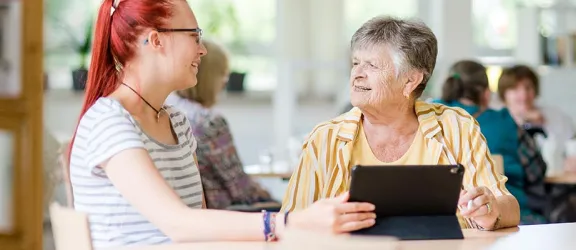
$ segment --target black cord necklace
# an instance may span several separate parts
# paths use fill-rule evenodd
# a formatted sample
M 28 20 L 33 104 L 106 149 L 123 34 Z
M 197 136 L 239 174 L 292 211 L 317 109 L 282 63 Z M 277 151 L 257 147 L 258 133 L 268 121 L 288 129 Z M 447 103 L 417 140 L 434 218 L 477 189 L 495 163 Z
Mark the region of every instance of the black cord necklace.
M 160 110 L 159 110 L 155 108 L 145 99 L 141 96 L 138 92 L 128 85 L 124 83 L 121 84 L 127 87 L 135 93 L 136 95 L 140 97 L 142 101 L 143 101 L 158 114 L 156 115 L 157 119 L 157 123 L 159 120 L 160 116 L 160 112 L 165 111 L 164 107 L 161 107 Z

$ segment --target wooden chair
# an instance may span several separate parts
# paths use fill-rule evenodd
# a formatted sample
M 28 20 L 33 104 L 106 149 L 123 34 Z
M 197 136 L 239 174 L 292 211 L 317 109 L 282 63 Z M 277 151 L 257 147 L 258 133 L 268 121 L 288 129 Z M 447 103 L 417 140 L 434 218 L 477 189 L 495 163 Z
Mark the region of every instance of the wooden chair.
M 56 250 L 93 250 L 88 218 L 87 215 L 74 210 L 73 208 L 63 207 L 57 203 L 52 203 L 50 206 L 50 214 L 53 233 Z

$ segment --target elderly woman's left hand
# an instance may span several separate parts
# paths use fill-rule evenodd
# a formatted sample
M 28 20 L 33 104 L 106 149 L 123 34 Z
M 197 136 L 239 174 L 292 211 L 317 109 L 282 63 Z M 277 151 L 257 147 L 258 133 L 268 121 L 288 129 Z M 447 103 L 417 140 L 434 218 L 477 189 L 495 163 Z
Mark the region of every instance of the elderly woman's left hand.
M 497 201 L 491 190 L 486 187 L 476 187 L 469 190 L 461 190 L 460 197 L 458 204 L 461 208 L 460 213 L 464 218 L 470 218 L 480 226 L 485 229 L 492 229 L 495 225 L 495 223 L 500 213 Z

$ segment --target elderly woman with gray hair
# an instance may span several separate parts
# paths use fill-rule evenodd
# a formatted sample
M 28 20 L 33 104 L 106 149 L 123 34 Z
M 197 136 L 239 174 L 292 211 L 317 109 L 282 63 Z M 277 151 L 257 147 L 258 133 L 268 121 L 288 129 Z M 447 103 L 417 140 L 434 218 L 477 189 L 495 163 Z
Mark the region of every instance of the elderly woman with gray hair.
M 347 192 L 350 185 L 350 171 L 354 165 L 433 165 L 462 164 L 466 169 L 459 205 L 472 205 L 458 212 L 461 227 L 488 230 L 519 225 L 519 204 L 505 187 L 506 177 L 497 173 L 485 139 L 476 120 L 462 109 L 418 101 L 435 67 L 437 54 L 437 40 L 431 30 L 423 23 L 386 17 L 377 17 L 367 22 L 353 34 L 351 44 L 353 65 L 350 80 L 352 109 L 339 117 L 317 125 L 305 141 L 299 165 L 292 176 L 283 203 L 283 211 L 303 210 L 315 201 Z

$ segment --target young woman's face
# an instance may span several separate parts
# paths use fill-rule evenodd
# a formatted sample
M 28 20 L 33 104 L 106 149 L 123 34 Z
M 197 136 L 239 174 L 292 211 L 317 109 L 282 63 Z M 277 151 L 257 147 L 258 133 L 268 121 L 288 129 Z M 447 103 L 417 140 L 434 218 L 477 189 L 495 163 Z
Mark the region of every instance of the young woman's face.
M 161 55 L 155 64 L 159 67 L 155 71 L 177 84 L 176 89 L 183 89 L 192 87 L 197 84 L 196 74 L 198 73 L 198 67 L 201 61 L 201 57 L 207 53 L 206 49 L 201 42 L 201 32 L 197 31 L 159 31 L 158 36 L 163 46 L 160 50 Z M 164 29 L 198 29 L 200 28 L 193 12 L 186 1 L 174 1 L 174 15 L 169 21 L 167 25 Z

